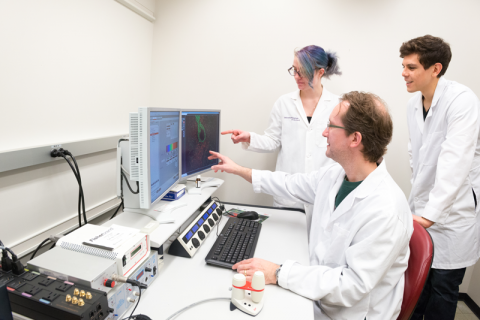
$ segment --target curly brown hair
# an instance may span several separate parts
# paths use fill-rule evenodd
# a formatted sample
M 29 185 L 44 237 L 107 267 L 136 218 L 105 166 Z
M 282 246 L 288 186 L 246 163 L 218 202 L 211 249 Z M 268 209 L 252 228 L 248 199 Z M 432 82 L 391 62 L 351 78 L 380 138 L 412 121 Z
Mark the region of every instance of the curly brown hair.
M 426 69 L 430 68 L 433 64 L 440 63 L 442 66 L 442 71 L 436 76 L 439 78 L 445 74 L 451 60 L 452 56 L 450 45 L 441 38 L 429 35 L 425 35 L 408 41 L 403 43 L 400 48 L 400 57 L 403 58 L 414 53 L 418 55 L 420 64 Z
M 355 132 L 361 133 L 363 147 L 362 152 L 366 160 L 370 162 L 378 162 L 381 157 L 387 152 L 387 145 L 391 142 L 393 131 L 393 124 L 385 102 L 377 96 L 371 93 L 354 91 L 344 94 L 341 98 L 341 102 L 347 102 L 349 106 L 341 118 L 346 131 L 349 135 Z

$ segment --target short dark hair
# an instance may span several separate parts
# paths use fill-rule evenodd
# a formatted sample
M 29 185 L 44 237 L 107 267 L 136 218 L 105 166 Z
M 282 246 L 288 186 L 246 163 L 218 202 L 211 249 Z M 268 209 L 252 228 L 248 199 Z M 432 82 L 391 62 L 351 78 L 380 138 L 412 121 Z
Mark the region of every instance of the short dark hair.
M 363 148 L 362 152 L 366 160 L 370 162 L 378 162 L 381 157 L 387 152 L 387 145 L 391 142 L 393 131 L 393 123 L 384 101 L 377 96 L 371 93 L 353 91 L 345 94 L 341 97 L 341 102 L 348 102 L 349 106 L 341 118 L 347 134 L 351 134 L 355 132 L 360 132 L 362 136 L 362 140 Z
M 400 57 L 403 58 L 411 54 L 418 54 L 419 58 L 419 61 L 426 70 L 436 63 L 442 63 L 442 69 L 438 76 L 438 78 L 444 75 L 450 63 L 452 55 L 450 45 L 441 38 L 428 35 L 420 37 L 404 42 L 400 48 Z

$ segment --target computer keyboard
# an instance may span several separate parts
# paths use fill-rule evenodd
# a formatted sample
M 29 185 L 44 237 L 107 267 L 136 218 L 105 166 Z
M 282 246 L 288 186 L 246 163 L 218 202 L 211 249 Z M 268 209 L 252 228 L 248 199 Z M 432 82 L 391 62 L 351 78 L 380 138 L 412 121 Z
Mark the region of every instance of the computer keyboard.
M 211 249 L 205 259 L 208 264 L 214 265 L 230 269 L 236 263 L 243 260 L 248 259 L 253 257 L 260 233 L 262 225 L 257 222 L 249 220 L 236 218 L 229 218 Z

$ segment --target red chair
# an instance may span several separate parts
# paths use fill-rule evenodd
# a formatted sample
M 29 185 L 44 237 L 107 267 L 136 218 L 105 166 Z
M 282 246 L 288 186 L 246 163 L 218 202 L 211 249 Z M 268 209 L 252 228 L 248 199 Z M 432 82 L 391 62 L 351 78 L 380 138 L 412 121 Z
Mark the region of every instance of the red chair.
M 414 230 L 409 244 L 410 250 L 410 255 L 407 269 L 405 273 L 405 286 L 403 300 L 400 313 L 397 320 L 409 320 L 411 317 L 422 292 L 430 270 L 433 259 L 433 242 L 430 235 L 426 229 L 421 226 L 418 222 L 413 221 Z

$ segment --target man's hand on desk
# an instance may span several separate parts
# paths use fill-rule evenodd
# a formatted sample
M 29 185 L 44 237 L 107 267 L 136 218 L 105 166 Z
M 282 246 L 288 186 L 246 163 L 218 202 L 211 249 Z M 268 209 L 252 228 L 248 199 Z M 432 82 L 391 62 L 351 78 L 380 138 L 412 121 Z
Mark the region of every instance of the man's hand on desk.
M 218 159 L 220 160 L 219 164 L 211 167 L 211 168 L 215 173 L 218 171 L 232 173 L 240 176 L 246 180 L 251 183 L 252 181 L 252 169 L 246 168 L 239 165 L 227 157 L 218 153 L 213 151 L 209 151 L 211 155 L 208 158 L 209 160 Z
M 413 220 L 416 221 L 425 228 L 427 228 L 431 227 L 434 223 L 434 222 L 419 216 L 417 216 L 412 214 Z
M 256 258 L 244 260 L 232 266 L 232 269 L 236 269 L 238 273 L 245 274 L 246 270 L 246 280 L 251 282 L 253 275 L 256 271 L 263 271 L 265 278 L 265 284 L 276 284 L 276 280 L 275 271 L 281 266 L 276 264 L 262 259 Z

